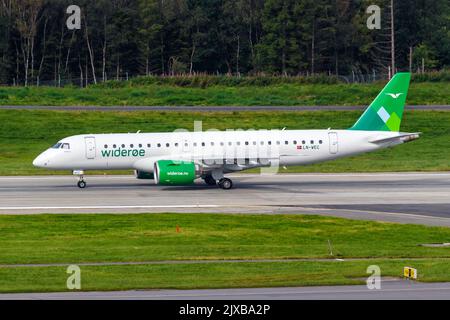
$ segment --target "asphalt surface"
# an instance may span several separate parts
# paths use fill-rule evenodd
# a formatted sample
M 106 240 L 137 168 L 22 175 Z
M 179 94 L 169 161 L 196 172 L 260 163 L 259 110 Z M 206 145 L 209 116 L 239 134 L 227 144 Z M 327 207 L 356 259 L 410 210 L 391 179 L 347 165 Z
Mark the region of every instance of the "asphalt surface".
M 275 288 L 222 289 L 190 290 L 162 290 L 140 291 L 94 292 L 39 293 L 0 294 L 0 300 L 11 299 L 43 299 L 54 300 L 69 299 L 74 300 L 78 299 L 97 300 L 200 300 L 324 300 L 339 299 L 344 300 L 348 299 L 355 300 L 423 300 L 427 299 L 440 300 L 450 300 L 450 283 L 420 283 L 404 280 L 396 280 L 394 281 L 382 281 L 380 290 L 369 290 L 366 285 L 350 286 L 293 287 Z
M 49 110 L 72 111 L 130 111 L 185 111 L 208 112 L 220 112 L 243 111 L 342 111 L 363 110 L 367 108 L 367 106 L 0 106 L 0 109 L 35 110 Z M 437 110 L 450 111 L 450 105 L 416 105 L 414 106 L 406 106 L 406 110 Z
M 0 177 L 0 214 L 73 213 L 129 213 L 182 212 L 207 213 L 314 214 L 345 217 L 353 219 L 374 220 L 431 225 L 450 226 L 450 173 L 380 173 L 378 174 L 289 174 L 267 175 L 245 174 L 228 176 L 234 180 L 235 188 L 230 190 L 207 186 L 201 181 L 191 186 L 175 187 L 159 186 L 154 184 L 153 180 L 138 180 L 131 176 L 86 176 L 88 186 L 86 189 L 77 189 L 76 178 L 71 176 L 19 177 Z

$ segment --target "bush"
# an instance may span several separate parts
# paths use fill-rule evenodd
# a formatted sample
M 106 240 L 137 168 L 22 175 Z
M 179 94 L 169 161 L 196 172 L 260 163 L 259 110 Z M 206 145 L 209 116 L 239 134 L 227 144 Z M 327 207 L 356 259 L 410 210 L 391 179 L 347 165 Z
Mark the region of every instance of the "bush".
M 447 70 L 436 71 L 424 73 L 423 74 L 415 73 L 412 76 L 412 82 L 450 82 L 450 69 L 445 69 Z
M 335 84 L 340 82 L 337 77 L 322 74 L 311 76 L 289 76 L 285 77 L 279 76 L 256 75 L 239 77 L 235 76 L 198 74 L 193 75 L 185 74 L 171 76 L 143 76 L 132 79 L 128 81 L 120 81 L 112 80 L 93 86 L 95 87 L 116 88 L 120 88 L 128 86 L 134 87 L 154 85 L 168 85 L 182 87 L 205 88 L 215 86 L 225 86 L 229 87 L 246 86 L 256 86 L 261 87 L 274 85 L 291 84 Z

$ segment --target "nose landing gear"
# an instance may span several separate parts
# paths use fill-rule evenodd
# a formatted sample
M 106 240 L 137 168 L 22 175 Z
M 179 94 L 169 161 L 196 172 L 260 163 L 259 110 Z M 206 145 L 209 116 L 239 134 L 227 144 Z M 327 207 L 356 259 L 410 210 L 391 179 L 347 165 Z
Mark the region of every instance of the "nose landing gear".
M 81 189 L 87 188 L 86 187 L 87 185 L 85 181 L 84 180 L 84 171 L 82 170 L 75 170 L 74 172 L 73 170 L 73 175 L 78 176 L 79 181 L 78 179 L 77 186 Z
M 83 180 L 81 180 L 77 182 L 77 186 L 82 189 L 86 188 L 86 182 Z
M 223 172 L 223 171 L 219 169 L 215 169 L 217 170 L 214 170 L 203 178 L 206 184 L 211 185 L 218 185 L 220 189 L 228 190 L 232 188 L 233 186 L 232 180 L 224 177 Z

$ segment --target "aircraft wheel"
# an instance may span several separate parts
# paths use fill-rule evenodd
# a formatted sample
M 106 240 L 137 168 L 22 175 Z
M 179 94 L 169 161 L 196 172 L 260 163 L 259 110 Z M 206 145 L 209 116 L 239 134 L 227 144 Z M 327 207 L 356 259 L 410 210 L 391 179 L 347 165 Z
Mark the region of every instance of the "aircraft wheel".
M 219 187 L 225 190 L 228 190 L 232 188 L 233 184 L 231 179 L 225 178 L 223 178 L 219 180 Z
M 79 182 L 78 180 L 77 186 L 82 189 L 87 187 L 85 186 L 87 185 L 85 181 L 84 180 L 80 180 Z
M 204 180 L 207 185 L 215 185 L 217 184 L 216 180 L 211 176 L 209 175 L 205 177 Z

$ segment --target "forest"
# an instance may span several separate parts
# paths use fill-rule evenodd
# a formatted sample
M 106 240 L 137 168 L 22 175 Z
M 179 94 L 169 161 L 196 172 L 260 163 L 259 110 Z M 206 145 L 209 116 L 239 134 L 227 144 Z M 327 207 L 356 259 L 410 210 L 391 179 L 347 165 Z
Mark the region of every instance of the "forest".
M 342 76 L 357 74 L 385 77 L 392 72 L 409 70 L 418 73 L 446 69 L 450 66 L 450 1 L 444 0 L 141 0 L 0 0 L 0 85 L 81 85 L 148 75 L 192 75 L 196 74 L 293 76 L 325 75 Z M 81 29 L 69 30 L 66 24 L 69 15 L 66 10 L 72 4 L 81 8 Z M 368 29 L 367 22 L 370 15 L 366 10 L 372 4 L 380 7 L 380 29 Z

